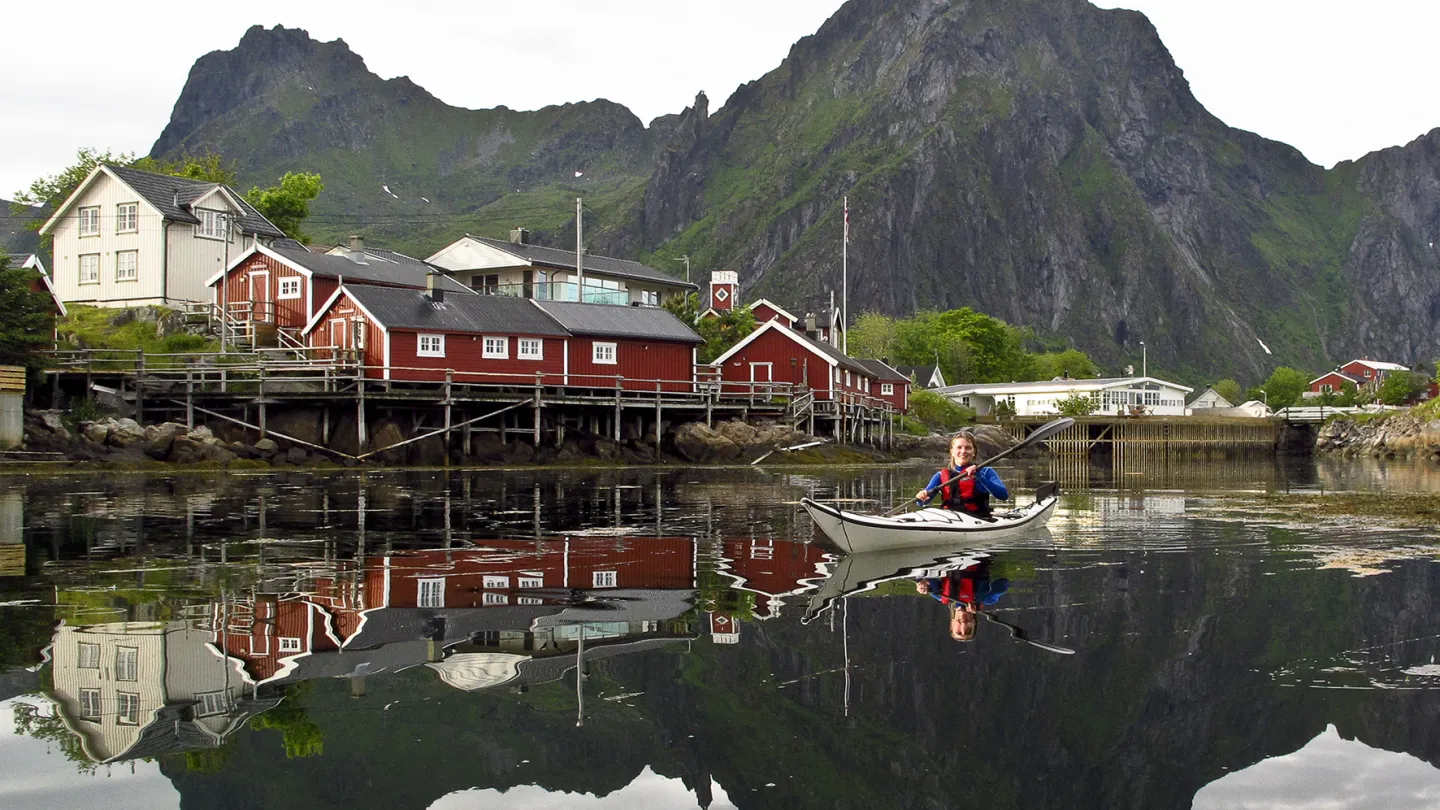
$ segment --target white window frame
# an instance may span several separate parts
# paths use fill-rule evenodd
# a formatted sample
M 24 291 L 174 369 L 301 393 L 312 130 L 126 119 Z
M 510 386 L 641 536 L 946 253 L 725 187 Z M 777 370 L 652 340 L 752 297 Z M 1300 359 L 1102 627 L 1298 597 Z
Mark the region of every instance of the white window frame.
M 300 637 L 279 637 L 278 644 L 278 651 L 281 653 L 297 653 L 302 651 L 302 645 Z
M 523 596 L 518 596 L 516 600 L 516 604 L 521 605 L 539 605 L 543 604 L 543 599 L 537 597 Z
M 492 592 L 487 592 L 482 593 L 482 606 L 488 606 L 509 605 L 509 594 Z
M 139 651 L 137 647 L 123 646 L 117 646 L 116 651 L 114 676 L 116 681 L 127 682 L 138 682 L 138 655 Z
M 890 396 L 894 394 L 894 383 L 881 383 L 880 395 L 885 396 Z
M 416 353 L 418 357 L 434 357 L 441 358 L 445 357 L 445 334 L 421 333 L 417 335 Z M 428 342 L 432 344 L 429 348 L 425 347 Z
M 278 279 L 277 288 L 277 296 L 278 300 L 291 300 L 303 298 L 303 286 L 299 277 L 286 277 Z
M 505 336 L 483 336 L 482 358 L 486 359 L 509 359 L 509 337 Z
M 366 347 L 366 324 L 363 318 L 356 317 L 352 320 L 351 329 L 352 347 L 357 350 L 364 350 Z
M 81 688 L 79 692 L 80 706 L 80 718 L 97 722 L 102 714 L 101 689 Z
M 115 282 L 129 282 L 138 281 L 138 250 L 127 250 L 125 251 L 116 251 Z M 122 257 L 129 257 L 130 261 L 129 271 L 128 275 L 123 274 L 124 268 L 122 262 Z
M 518 338 L 517 358 L 523 360 L 543 360 L 544 356 L 544 343 L 543 339 L 533 338 Z
M 78 255 L 79 269 L 78 284 L 84 285 L 100 283 L 99 265 L 100 261 L 100 254 L 96 253 Z M 90 266 L 87 273 L 87 259 Z
M 613 570 L 605 571 L 592 571 L 592 588 L 613 588 L 618 587 L 618 582 L 617 571 Z
M 542 576 L 533 576 L 523 575 L 518 577 L 517 582 L 517 588 L 524 589 L 540 588 L 544 587 Z
M 597 342 L 592 344 L 592 363 L 600 365 L 616 365 L 618 362 L 618 348 L 616 343 L 612 342 Z
M 488 589 L 508 589 L 510 586 L 510 578 L 507 576 L 491 575 L 483 575 L 482 587 Z
M 78 225 L 78 235 L 84 237 L 100 235 L 100 206 L 84 206 L 77 209 Z
M 195 226 L 195 237 L 200 238 L 218 240 L 233 240 L 233 235 L 226 233 L 230 230 L 228 226 L 232 215 L 225 211 L 206 209 L 200 209 L 195 212 L 201 221 Z
M 140 699 L 139 693 L 121 692 L 116 692 L 116 724 L 121 725 L 139 725 Z
M 99 669 L 100 665 L 100 645 L 96 643 L 79 642 L 77 652 L 77 668 L 88 669 Z
M 445 578 L 426 578 L 417 580 L 417 607 L 426 608 L 441 608 L 445 606 Z
M 197 694 L 198 703 L 195 714 L 199 717 L 205 717 L 225 714 L 228 710 L 228 697 L 225 691 L 215 691 Z
M 116 233 L 130 233 L 138 231 L 138 202 L 123 202 L 116 205 Z

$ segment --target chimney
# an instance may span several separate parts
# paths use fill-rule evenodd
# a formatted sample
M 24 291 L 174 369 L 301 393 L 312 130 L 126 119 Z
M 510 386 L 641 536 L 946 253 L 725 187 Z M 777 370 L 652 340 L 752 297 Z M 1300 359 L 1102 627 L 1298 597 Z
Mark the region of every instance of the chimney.
M 816 315 L 812 311 L 811 313 L 807 313 L 804 319 L 804 331 L 807 336 L 813 336 L 816 331 Z
M 426 278 L 426 293 L 428 298 L 434 303 L 443 303 L 444 299 L 444 291 L 439 280 L 440 273 L 432 271 L 427 273 Z
M 354 234 L 349 236 L 349 249 L 351 253 L 364 253 L 364 241 L 362 236 Z
M 518 227 L 510 230 L 509 235 L 509 239 L 510 243 L 515 244 L 526 245 L 530 244 L 530 233 L 527 229 Z
M 710 306 L 717 311 L 722 312 L 732 310 L 735 304 L 735 299 L 738 294 L 738 273 L 734 271 L 713 271 L 711 275 L 710 290 Z

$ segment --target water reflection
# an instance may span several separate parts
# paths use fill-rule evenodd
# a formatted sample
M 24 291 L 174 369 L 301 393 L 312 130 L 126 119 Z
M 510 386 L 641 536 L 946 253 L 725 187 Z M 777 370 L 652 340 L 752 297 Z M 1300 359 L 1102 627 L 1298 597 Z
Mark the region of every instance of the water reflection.
M 943 806 L 982 783 L 990 806 L 1183 807 L 1246 768 L 1300 751 L 1330 723 L 1342 737 L 1435 764 L 1440 613 L 1433 545 L 1413 533 L 1368 534 L 1223 518 L 1225 474 L 1194 471 L 1170 488 L 1126 486 L 1068 492 L 1047 533 L 994 546 L 838 556 L 818 542 L 798 503 L 800 495 L 885 506 L 915 490 L 916 468 L 790 472 L 748 470 L 532 471 L 30 481 L 22 485 L 23 575 L 0 578 L 0 698 L 26 694 L 21 737 L 0 738 L 0 746 L 47 746 L 70 763 L 68 779 L 158 766 L 188 806 L 303 807 L 475 806 L 487 801 L 719 807 Z M 1317 490 L 1324 471 L 1275 472 L 1270 484 L 1254 469 L 1232 471 L 1234 489 Z M 67 781 L 51 769 L 48 793 L 89 802 L 103 800 L 105 783 Z M 1 764 L 0 805 L 17 803 L 13 766 Z M 1332 563 L 1363 550 L 1371 576 Z M 1006 480 L 1045 480 L 1051 471 L 1014 469 Z M 980 738 L 954 737 L 957 728 L 987 729 Z

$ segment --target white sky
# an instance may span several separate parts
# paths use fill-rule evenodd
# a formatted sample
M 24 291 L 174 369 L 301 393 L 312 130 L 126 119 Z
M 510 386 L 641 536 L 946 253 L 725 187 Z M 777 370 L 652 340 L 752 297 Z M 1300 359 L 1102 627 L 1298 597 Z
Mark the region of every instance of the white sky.
M 113 2 L 71 1 L 8 3 L 4 15 L 6 66 L 0 81 L 0 198 L 64 167 L 82 145 L 145 154 L 160 132 L 196 58 L 212 50 L 233 48 L 249 25 L 302 27 L 319 40 L 342 38 L 383 78 L 406 75 L 447 103 L 474 109 L 504 105 L 521 110 L 604 97 L 627 106 L 645 121 L 682 110 L 703 89 L 716 111 L 736 88 L 777 66 L 796 39 L 814 32 L 842 3 L 838 0 L 555 0 L 392 3 L 252 0 L 241 6 L 214 6 L 204 14 L 176 13 L 173 4 L 135 0 L 118 13 Z M 1440 95 L 1430 86 L 1432 42 L 1440 28 L 1440 3 L 1414 0 L 1100 0 L 1100 5 L 1138 8 L 1150 16 L 1202 103 L 1225 122 L 1292 144 L 1323 166 L 1409 141 L 1440 124 Z M 235 22 L 226 22 L 217 10 L 234 8 Z

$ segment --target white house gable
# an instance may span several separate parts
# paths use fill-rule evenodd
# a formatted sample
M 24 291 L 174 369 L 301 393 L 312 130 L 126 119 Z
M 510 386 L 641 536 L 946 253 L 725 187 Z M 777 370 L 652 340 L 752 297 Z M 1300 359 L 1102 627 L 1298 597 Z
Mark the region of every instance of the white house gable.
M 531 266 L 529 261 L 510 253 L 467 237 L 463 237 L 425 260 L 429 263 L 451 272 L 499 269 Z

